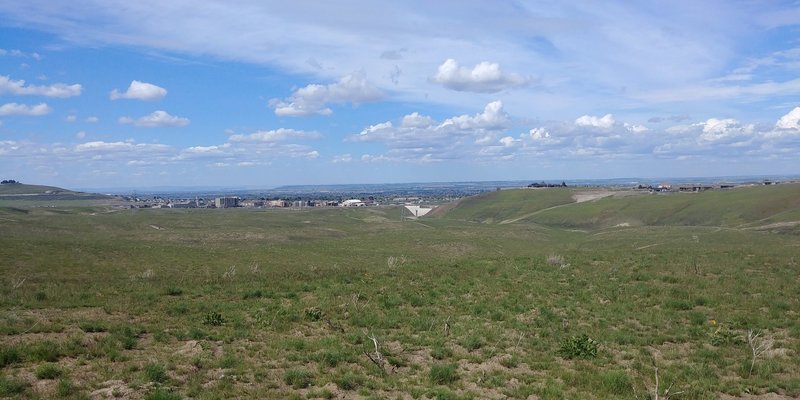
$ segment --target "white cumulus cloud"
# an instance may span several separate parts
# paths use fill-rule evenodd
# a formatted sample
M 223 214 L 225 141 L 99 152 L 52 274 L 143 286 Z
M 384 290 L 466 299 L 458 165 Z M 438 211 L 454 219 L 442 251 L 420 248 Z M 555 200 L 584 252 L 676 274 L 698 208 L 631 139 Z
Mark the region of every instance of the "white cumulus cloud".
M 776 128 L 781 129 L 789 129 L 800 130 L 800 107 L 795 107 L 794 109 L 779 119 L 776 124 Z
M 383 97 L 383 93 L 366 79 L 366 74 L 362 71 L 342 77 L 338 82 L 325 85 L 311 84 L 297 90 L 288 98 L 283 100 L 273 99 L 269 103 L 277 116 L 293 116 L 330 115 L 334 113 L 327 104 L 339 104 L 350 103 L 355 105 L 368 102 L 380 101 Z
M 15 103 L 8 103 L 0 106 L 0 116 L 12 116 L 16 115 L 25 116 L 42 116 L 51 113 L 53 109 L 45 103 L 41 103 L 33 106 Z
M 6 94 L 17 95 L 35 95 L 58 98 L 66 98 L 80 95 L 83 87 L 79 84 L 66 85 L 68 84 L 58 83 L 51 85 L 25 85 L 25 80 L 11 80 L 9 76 L 0 76 L 0 95 Z
M 133 80 L 125 92 L 120 92 L 119 90 L 115 89 L 110 92 L 110 100 L 127 99 L 131 99 L 149 101 L 160 100 L 167 94 L 167 90 L 161 87 L 149 83 Z
M 475 145 L 499 141 L 499 133 L 509 128 L 511 124 L 511 117 L 504 111 L 502 102 L 496 100 L 486 105 L 482 112 L 472 115 L 462 115 L 448 118 L 441 122 L 415 112 L 402 117 L 399 126 L 390 121 L 374 124 L 363 129 L 359 134 L 352 135 L 346 140 L 357 142 L 383 142 L 389 151 L 387 154 L 362 156 L 362 161 L 397 161 L 432 162 L 456 159 L 478 154 Z
M 489 103 L 485 106 L 484 111 L 473 116 L 463 115 L 451 118 L 444 121 L 440 127 L 453 126 L 461 130 L 474 129 L 480 129 L 497 130 L 507 128 L 510 122 L 510 117 L 503 109 L 503 104 L 500 100 Z
M 741 124 L 737 119 L 722 119 L 710 118 L 705 122 L 697 124 L 703 127 L 702 132 L 698 139 L 711 142 L 730 138 L 733 137 L 752 134 L 754 131 L 754 125 L 750 124 Z
M 274 142 L 283 141 L 292 138 L 298 139 L 315 138 L 319 138 L 320 136 L 319 132 L 309 131 L 304 131 L 284 128 L 280 128 L 275 130 L 261 131 L 246 135 L 244 134 L 235 134 L 230 136 L 229 140 L 232 142 Z
M 453 59 L 447 59 L 444 63 L 439 66 L 436 75 L 431 78 L 432 81 L 452 90 L 483 93 L 494 93 L 506 89 L 523 86 L 529 84 L 529 79 L 515 73 L 506 73 L 502 71 L 499 64 L 484 61 L 476 65 L 471 69 L 459 65 L 457 61 Z
M 579 126 L 588 127 L 593 127 L 607 129 L 613 127 L 615 123 L 615 120 L 612 114 L 606 114 L 605 116 L 601 117 L 592 116 L 586 115 L 580 117 L 575 120 L 575 125 Z
M 189 125 L 190 121 L 188 118 L 173 116 L 162 110 L 157 110 L 150 114 L 136 119 L 127 116 L 119 118 L 118 122 L 121 124 L 129 124 L 140 127 L 154 128 L 161 127 L 181 127 Z

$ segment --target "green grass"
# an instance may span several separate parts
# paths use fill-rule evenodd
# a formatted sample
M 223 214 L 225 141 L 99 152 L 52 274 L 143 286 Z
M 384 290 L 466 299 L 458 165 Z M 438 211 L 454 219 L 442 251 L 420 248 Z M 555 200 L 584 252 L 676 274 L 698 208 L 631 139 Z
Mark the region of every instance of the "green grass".
M 459 380 L 459 377 L 456 364 L 434 364 L 430 367 L 429 378 L 431 383 L 437 385 L 447 385 L 452 384 Z
M 45 364 L 38 367 L 36 371 L 36 377 L 40 379 L 54 379 L 60 377 L 62 374 L 62 370 L 57 365 L 51 364 Z
M 149 364 L 144 367 L 144 374 L 148 381 L 155 383 L 163 383 L 169 380 L 166 370 L 163 366 L 155 364 Z
M 788 316 L 800 307 L 798 280 L 800 237 L 795 231 L 749 228 L 797 219 L 797 186 L 739 189 L 718 193 L 625 196 L 582 203 L 571 203 L 572 189 L 503 191 L 464 201 L 440 217 L 403 222 L 394 208 L 307 210 L 114 210 L 102 208 L 0 209 L 0 261 L 0 297 L 0 388 L 2 396 L 46 398 L 35 379 L 54 379 L 65 397 L 79 397 L 117 379 L 140 398 L 323 398 L 339 390 L 366 398 L 395 398 L 407 394 L 417 398 L 635 398 L 653 389 L 655 356 L 663 386 L 673 384 L 681 399 L 707 399 L 732 394 L 775 392 L 790 397 L 800 396 L 800 368 L 792 357 L 800 352 L 800 322 Z M 774 340 L 774 353 L 758 361 L 749 377 L 749 349 L 743 339 L 748 329 L 759 329 Z M 579 348 L 584 334 L 598 344 L 593 357 L 567 356 L 561 347 Z M 371 336 L 377 340 L 381 359 L 374 363 L 375 348 Z M 406 261 L 389 268 L 389 257 Z M 556 255 L 564 262 L 547 262 Z M 613 227 L 625 220 L 631 226 Z M 492 202 L 498 195 L 503 207 Z

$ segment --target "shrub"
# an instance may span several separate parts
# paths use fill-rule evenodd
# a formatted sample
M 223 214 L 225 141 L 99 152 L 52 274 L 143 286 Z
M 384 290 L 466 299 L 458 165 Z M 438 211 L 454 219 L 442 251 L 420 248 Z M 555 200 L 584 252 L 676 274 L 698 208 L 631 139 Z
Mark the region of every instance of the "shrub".
M 450 363 L 452 364 L 439 364 L 431 366 L 429 376 L 430 380 L 433 384 L 437 384 L 446 385 L 456 382 L 459 378 L 457 371 L 457 365 Z
M 145 375 L 149 381 L 156 383 L 164 383 L 169 379 L 165 369 L 163 366 L 155 364 L 149 364 L 145 366 L 144 371 Z
M 567 359 L 578 358 L 593 358 L 597 356 L 598 348 L 598 343 L 594 340 L 590 338 L 585 334 L 577 336 L 572 336 L 562 341 L 559 353 L 562 357 Z
M 54 364 L 46 364 L 39 367 L 36 371 L 36 377 L 39 379 L 54 379 L 62 375 L 62 371 L 58 366 Z
M 744 341 L 741 336 L 732 330 L 724 328 L 719 328 L 709 334 L 711 344 L 715 346 L 719 346 L 744 343 Z
M 204 321 L 205 324 L 215 326 L 220 326 L 224 324 L 225 320 L 221 314 L 217 312 L 210 312 L 205 316 Z
M 312 321 L 317 321 L 321 320 L 324 316 L 324 312 L 320 309 L 316 307 L 311 307 L 306 309 L 305 310 L 305 314 L 306 318 Z
M 283 378 L 284 382 L 289 385 L 296 389 L 304 388 L 310 386 L 313 381 L 313 375 L 311 372 L 301 369 L 289 369 L 284 373 Z

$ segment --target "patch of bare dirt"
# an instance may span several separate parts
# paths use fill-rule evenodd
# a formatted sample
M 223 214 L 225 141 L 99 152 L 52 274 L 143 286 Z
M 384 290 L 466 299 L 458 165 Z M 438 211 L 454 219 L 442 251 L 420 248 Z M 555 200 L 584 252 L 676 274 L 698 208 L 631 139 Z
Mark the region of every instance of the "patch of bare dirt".
M 146 385 L 136 390 L 128 386 L 127 383 L 121 380 L 109 380 L 111 381 L 106 381 L 100 384 L 101 388 L 94 391 L 89 394 L 91 399 L 130 399 L 142 397 L 146 391 L 146 387 L 150 385 Z
M 173 354 L 182 356 L 191 357 L 201 354 L 203 351 L 203 347 L 197 340 L 191 340 L 184 343 L 179 349 Z
M 575 192 L 572 196 L 576 203 L 580 203 L 595 200 L 602 198 L 611 196 L 616 193 L 612 191 L 590 191 L 588 192 Z
M 766 393 L 768 394 L 756 395 L 749 395 L 735 396 L 724 394 L 719 395 L 720 400 L 796 400 L 800 399 L 800 397 L 791 397 L 774 393 Z

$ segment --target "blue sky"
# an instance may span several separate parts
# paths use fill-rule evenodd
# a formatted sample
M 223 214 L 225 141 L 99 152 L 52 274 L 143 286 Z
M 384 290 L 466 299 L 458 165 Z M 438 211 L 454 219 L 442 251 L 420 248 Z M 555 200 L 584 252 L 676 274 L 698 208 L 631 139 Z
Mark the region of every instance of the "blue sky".
M 0 171 L 2 178 L 69 187 L 236 186 L 268 187 L 286 184 L 372 183 L 395 182 L 783 174 L 798 174 L 800 147 L 800 1 L 553 2 L 549 1 L 439 2 L 388 2 L 156 1 L 74 0 L 69 2 L 0 0 Z

